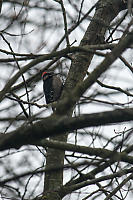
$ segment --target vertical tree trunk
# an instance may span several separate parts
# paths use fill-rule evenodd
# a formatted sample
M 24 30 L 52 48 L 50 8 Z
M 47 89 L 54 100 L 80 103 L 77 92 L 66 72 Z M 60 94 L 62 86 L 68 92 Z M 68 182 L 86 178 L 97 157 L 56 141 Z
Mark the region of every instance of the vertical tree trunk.
M 51 200 L 59 200 L 61 199 L 55 191 L 61 186 L 63 185 L 63 169 L 60 169 L 62 170 L 46 172 L 45 174 L 44 181 L 44 196 Z M 58 150 L 56 149 L 49 148 L 47 149 L 46 164 L 46 169 L 49 169 L 50 167 L 59 166 L 63 166 L 64 162 L 65 151 Z M 54 140 L 66 142 L 67 140 L 67 134 L 62 136 L 62 135 L 53 137 L 50 139 Z
M 82 40 L 80 45 L 100 44 L 104 43 L 104 36 L 109 27 L 111 21 L 115 18 L 122 8 L 121 6 L 121 2 L 116 0 L 99 0 L 95 14 L 87 29 L 87 30 Z M 63 91 L 63 97 L 68 94 L 68 92 L 72 90 L 79 82 L 83 80 L 86 74 L 86 72 L 90 64 L 93 57 L 92 53 L 88 54 L 87 56 L 81 53 L 76 53 L 73 57 L 73 59 L 65 85 L 65 91 Z M 63 168 L 62 170 L 54 172 L 46 172 L 45 176 L 44 185 L 44 199 L 51 200 L 61 200 L 61 197 L 56 193 L 56 189 L 63 185 Z M 58 165 L 56 164 L 61 165 L 64 163 L 64 157 L 65 153 L 66 152 L 49 148 L 48 147 L 47 154 L 46 169 Z M 53 138 L 56 140 L 66 142 L 67 140 L 67 135 L 63 136 L 57 136 Z M 68 114 L 72 113 L 65 108 L 64 110 L 65 114 L 68 112 L 70 113 Z M 57 113 L 59 109 L 59 114 L 64 112 L 60 111 L 63 108 L 58 108 Z

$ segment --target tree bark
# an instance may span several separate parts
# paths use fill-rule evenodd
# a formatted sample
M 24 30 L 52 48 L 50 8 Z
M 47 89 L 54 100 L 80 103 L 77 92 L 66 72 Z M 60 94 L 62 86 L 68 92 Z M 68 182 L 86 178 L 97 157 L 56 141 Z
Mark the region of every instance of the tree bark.
M 116 2 L 108 0 L 103 0 L 98 2 L 95 14 L 87 29 L 87 30 L 80 44 L 80 46 L 95 44 L 103 44 L 104 42 L 104 36 L 109 26 L 111 21 L 116 17 L 120 10 L 120 8 Z M 77 86 L 77 84 L 81 82 L 84 78 L 86 74 L 88 68 L 93 57 L 92 53 L 88 54 L 87 56 L 81 53 L 77 53 L 74 57 L 73 55 L 73 60 L 69 71 L 68 78 L 65 85 L 65 89 L 63 93 L 62 98 L 66 95 L 68 95 L 69 91 L 70 91 Z M 61 171 L 50 173 L 49 172 L 45 173 L 44 188 L 44 194 L 47 194 L 47 199 L 51 200 L 55 198 L 56 200 L 60 200 L 61 198 L 55 192 L 55 190 L 61 186 L 62 186 L 63 182 L 63 168 Z M 63 151 L 48 148 L 47 155 L 46 168 L 58 164 L 63 165 L 65 152 Z M 66 108 L 61 108 L 57 107 L 57 113 L 64 114 L 68 114 L 70 117 L 72 113 L 72 109 L 71 111 Z M 66 135 L 64 136 L 59 136 L 55 137 L 55 140 L 66 142 L 67 141 L 67 137 Z M 64 109 L 60 111 L 60 109 Z
M 46 171 L 44 179 L 44 196 L 48 197 L 47 198 L 47 199 L 54 200 L 59 200 L 61 199 L 59 195 L 55 191 L 60 188 L 63 184 L 63 169 L 59 170 L 53 172 L 50 172 Z M 47 149 L 46 162 L 46 169 L 50 167 L 53 167 L 57 165 L 59 166 L 60 165 L 62 166 L 64 163 L 65 150 L 61 150 L 50 148 Z M 67 140 L 67 135 L 65 134 L 66 135 L 61 135 L 53 137 L 50 138 L 50 139 L 58 141 L 66 142 Z

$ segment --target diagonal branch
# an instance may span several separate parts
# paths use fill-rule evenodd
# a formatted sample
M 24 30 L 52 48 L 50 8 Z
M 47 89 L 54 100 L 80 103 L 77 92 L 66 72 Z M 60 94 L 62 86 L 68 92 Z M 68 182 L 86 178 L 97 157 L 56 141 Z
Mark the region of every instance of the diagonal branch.
M 84 93 L 87 89 L 91 87 L 104 72 L 109 69 L 110 65 L 128 48 L 133 42 L 133 31 L 129 33 L 128 33 L 126 37 L 121 40 L 120 41 L 112 51 L 112 52 L 108 54 L 102 62 L 97 67 L 88 77 L 84 82 L 80 82 L 74 90 L 75 91 L 70 92 L 68 96 L 67 91 L 66 93 L 66 97 L 59 103 L 57 109 L 58 107 L 58 112 L 59 114 L 64 113 L 64 111 L 68 110 L 68 108 L 70 108 L 74 106 L 75 102 L 79 100 L 79 99 Z M 71 102 L 70 100 L 71 98 Z

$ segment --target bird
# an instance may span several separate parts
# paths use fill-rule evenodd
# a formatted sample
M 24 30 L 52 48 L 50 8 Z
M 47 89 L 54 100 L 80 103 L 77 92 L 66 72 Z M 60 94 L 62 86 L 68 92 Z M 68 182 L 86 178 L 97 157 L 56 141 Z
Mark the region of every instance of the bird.
M 43 88 L 45 96 L 46 104 L 48 104 L 56 101 L 60 98 L 62 91 L 63 87 L 63 83 L 59 76 L 57 75 L 60 73 L 55 73 L 52 71 L 44 71 L 42 74 L 43 84 Z

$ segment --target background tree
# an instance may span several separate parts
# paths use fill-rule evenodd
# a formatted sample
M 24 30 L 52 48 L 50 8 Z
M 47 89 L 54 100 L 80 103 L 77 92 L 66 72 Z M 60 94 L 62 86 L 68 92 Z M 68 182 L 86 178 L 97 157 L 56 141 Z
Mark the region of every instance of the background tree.
M 0 34 L 1 38 L 0 57 L 1 74 L 0 72 L 1 83 L 0 100 L 1 104 L 0 108 L 1 134 L 0 139 L 1 161 L 1 177 L 0 181 L 1 191 L 0 190 L 1 199 L 46 199 L 50 200 L 61 199 L 131 199 L 132 197 L 133 160 L 132 153 L 133 148 L 132 143 L 132 122 L 133 118 L 132 97 L 133 97 L 132 90 L 132 55 L 133 33 L 132 26 L 133 22 L 132 15 L 132 1 L 116 0 L 82 1 L 57 0 L 45 1 L 41 0 L 35 1 L 34 0 L 28 1 L 11 0 L 9 1 L 0 1 L 1 13 L 1 29 Z M 51 70 L 59 72 L 64 83 L 64 88 L 60 100 L 51 104 L 57 109 L 52 114 L 51 105 L 45 105 L 44 99 L 41 75 L 44 70 Z

